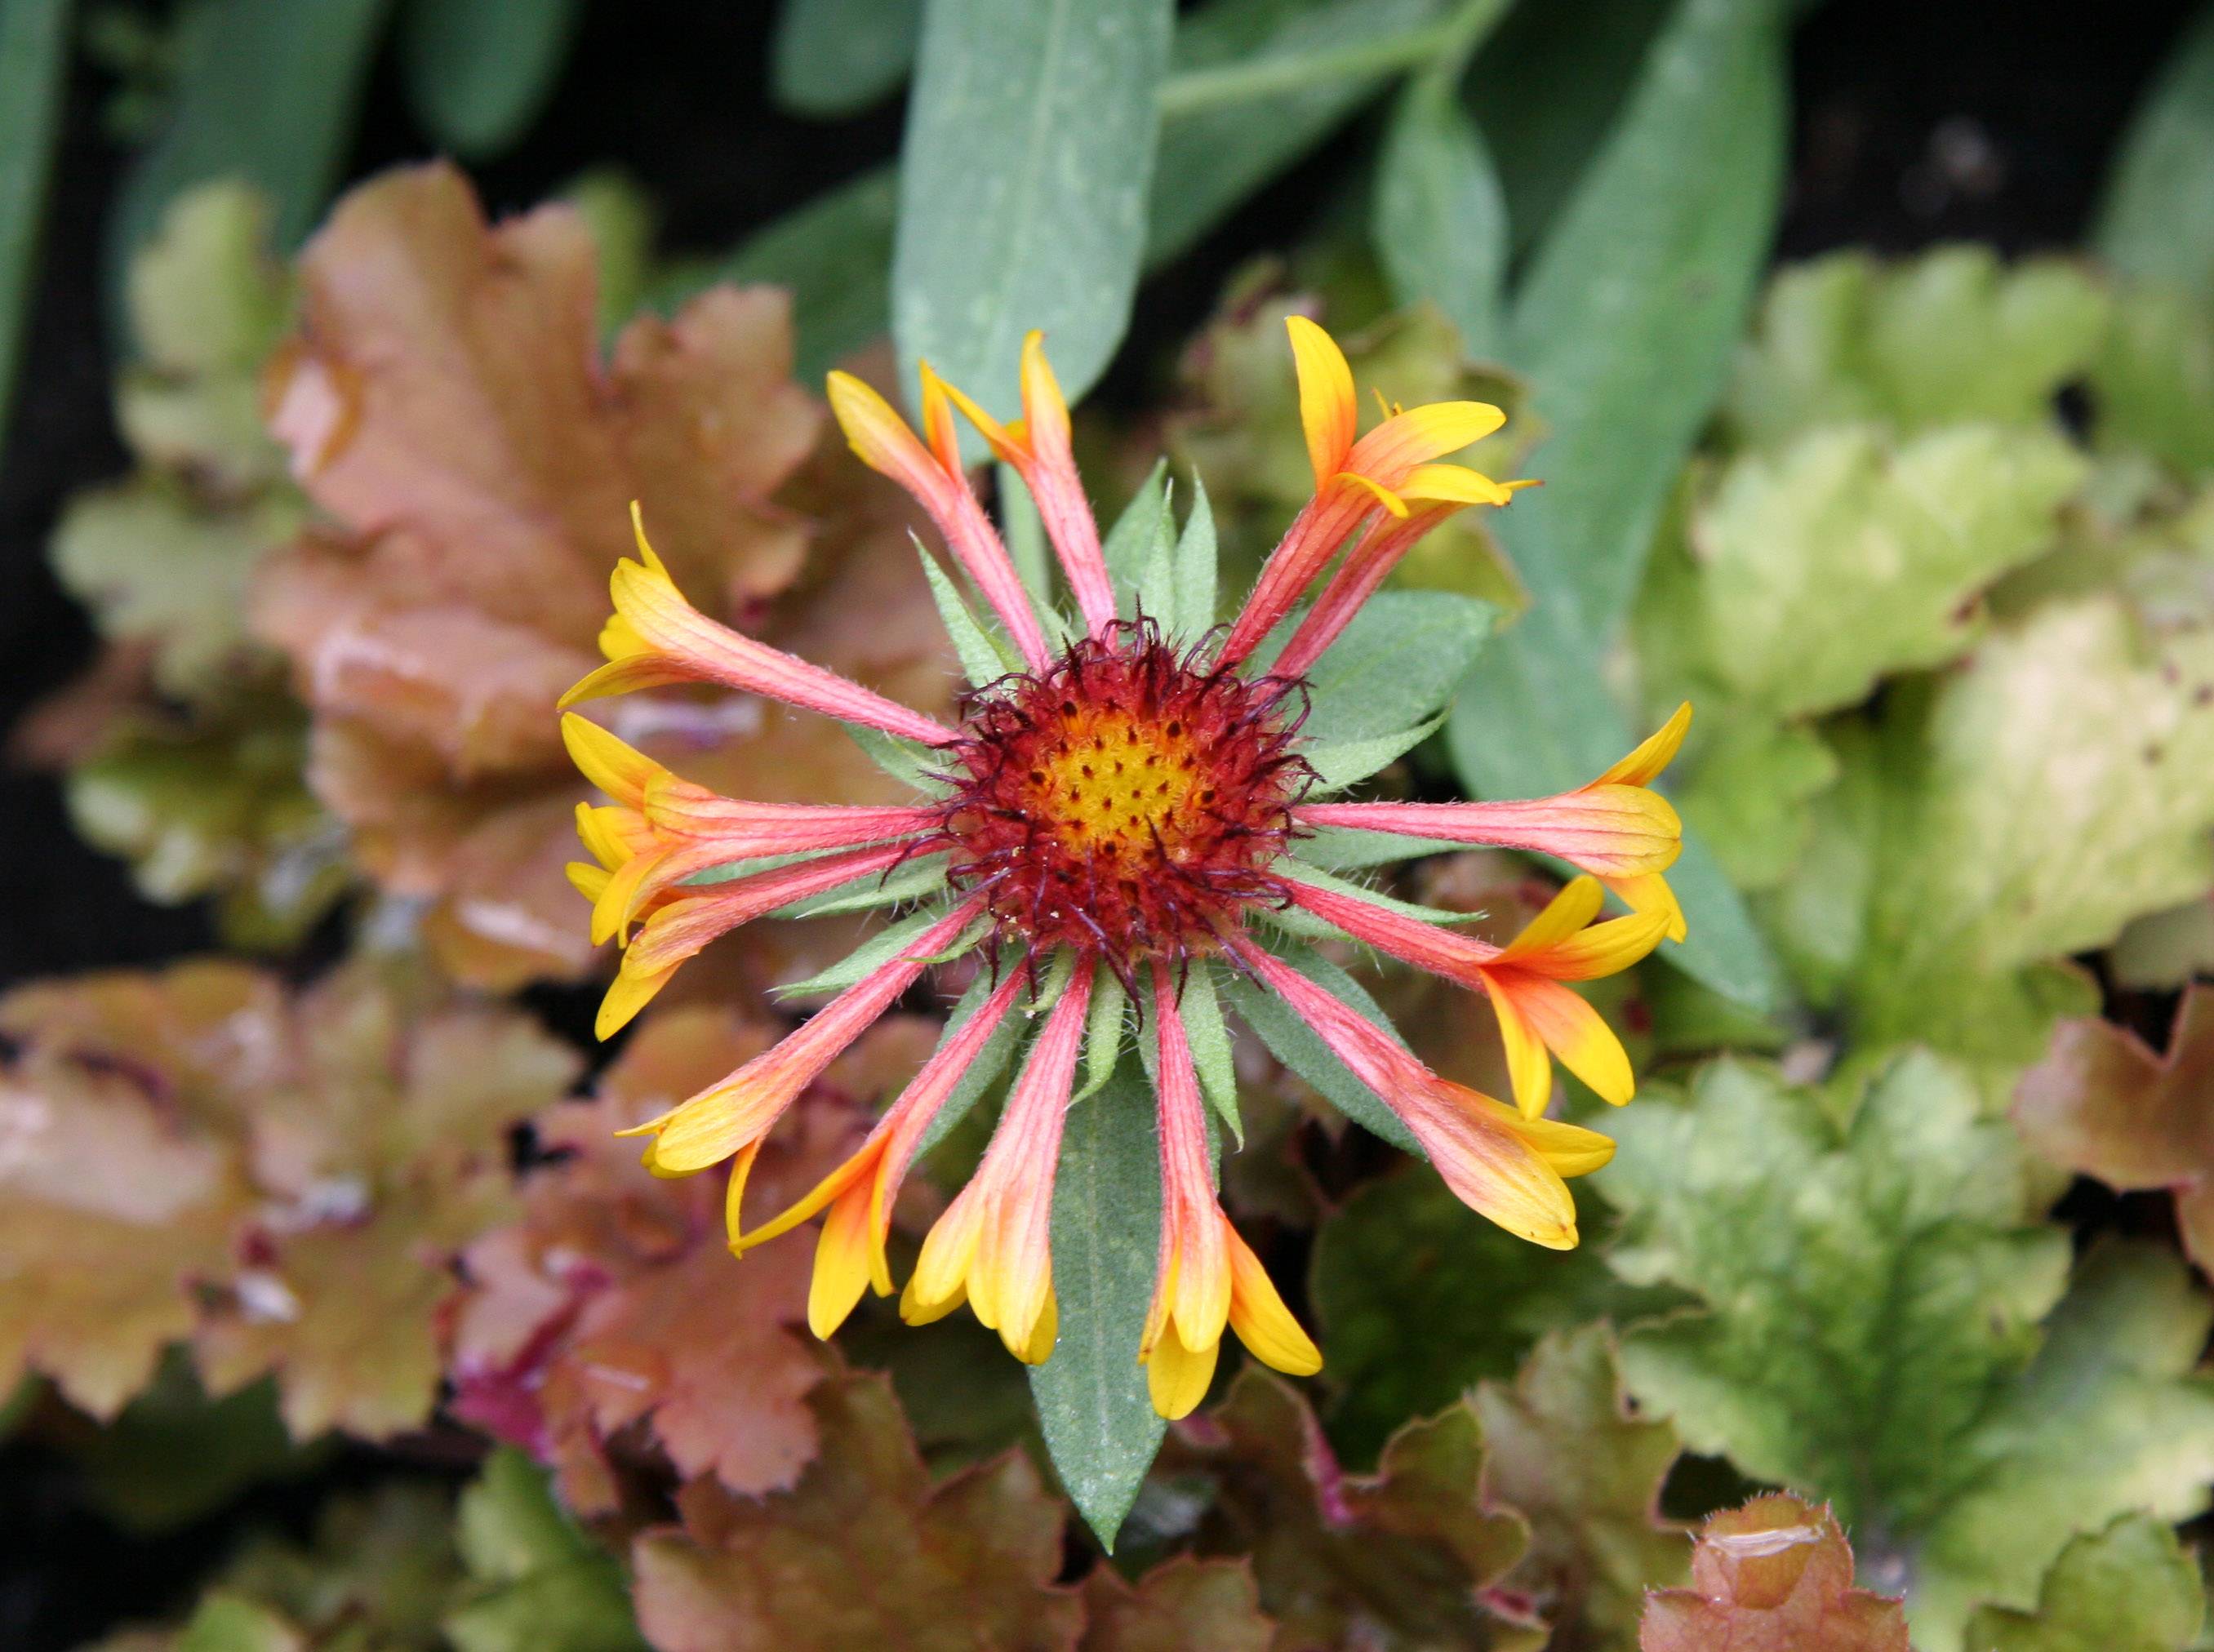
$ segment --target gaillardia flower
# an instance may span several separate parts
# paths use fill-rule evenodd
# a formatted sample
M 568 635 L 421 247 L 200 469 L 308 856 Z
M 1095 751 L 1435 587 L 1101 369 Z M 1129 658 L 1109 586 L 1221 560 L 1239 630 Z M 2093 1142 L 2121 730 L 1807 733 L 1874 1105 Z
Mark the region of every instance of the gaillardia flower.
M 1067 411 L 1036 334 L 1022 352 L 1023 418 L 1004 426 L 923 369 L 920 436 L 868 386 L 834 373 L 829 402 L 858 455 L 914 495 L 986 612 L 981 618 L 926 552 L 926 564 L 973 685 L 951 728 L 714 623 L 688 605 L 639 530 L 639 559 L 617 567 L 602 666 L 564 702 L 675 682 L 714 682 L 833 717 L 917 793 L 905 807 L 814 807 L 732 801 L 688 783 L 573 713 L 564 724 L 576 762 L 610 801 L 578 810 L 592 863 L 571 869 L 598 936 L 626 947 L 599 1027 L 612 1034 L 707 942 L 760 916 L 905 905 L 914 910 L 809 988 L 837 994 L 776 1047 L 643 1126 L 651 1169 L 677 1176 L 730 1161 L 729 1226 L 739 1253 L 821 1216 L 810 1322 L 827 1337 L 869 1289 L 895 1289 L 886 1249 L 893 1203 L 914 1161 L 1026 1045 L 980 1168 L 927 1233 L 900 1307 L 916 1323 L 967 1306 L 1025 1362 L 1049 1356 L 1059 1324 L 1049 1236 L 1064 1121 L 1072 1106 L 1128 1105 L 1129 1089 L 1102 1089 L 1128 1038 L 1141 1039 L 1154 1097 L 1162 1210 L 1152 1305 L 1136 1347 L 1158 1411 L 1181 1417 L 1205 1393 L 1226 1326 L 1266 1364 L 1302 1375 L 1321 1359 L 1216 1200 L 1214 1113 L 1236 1109 L 1220 1002 L 1281 1003 L 1250 1022 L 1289 1062 L 1377 1105 L 1370 1120 L 1422 1149 L 1461 1200 L 1520 1237 L 1559 1249 L 1577 1242 L 1567 1179 L 1606 1162 L 1607 1137 L 1544 1116 L 1557 1058 L 1611 1103 L 1628 1100 L 1633 1080 L 1619 1042 L 1568 983 L 1624 969 L 1682 927 L 1662 875 L 1680 848 L 1678 816 L 1648 785 L 1678 748 L 1688 710 L 1610 771 L 1569 794 L 1528 802 L 1398 803 L 1329 801 L 1422 738 L 1435 704 L 1410 706 L 1396 734 L 1371 728 L 1392 671 L 1351 673 L 1353 707 L 1333 700 L 1333 648 L 1389 661 L 1398 636 L 1358 635 L 1365 604 L 1422 533 L 1460 509 L 1508 504 L 1514 488 L 1446 460 L 1500 427 L 1498 409 L 1467 401 L 1393 410 L 1363 436 L 1346 359 L 1319 326 L 1288 322 L 1316 490 L 1226 627 L 1217 625 L 1213 533 L 1202 499 L 1179 538 L 1157 493 L 1103 541 L 1072 460 Z M 784 1109 L 931 966 L 976 949 L 985 959 L 938 1048 L 857 1152 L 791 1210 L 750 1230 L 739 1219 L 747 1167 Z M 1306 940 L 1359 942 L 1487 994 L 1500 1016 L 1515 1106 L 1499 1103 L 1429 1070 Z M 1461 916 L 1408 905 L 1332 874 L 1434 851 L 1440 844 L 1497 844 L 1553 856 L 1582 872 L 1517 939 L 1495 948 L 1457 932 Z M 972 491 L 956 438 L 957 407 L 1030 490 L 1072 604 L 1065 613 L 1043 588 L 1042 553 L 1027 580 Z M 1631 912 L 1600 918 L 1608 887 Z

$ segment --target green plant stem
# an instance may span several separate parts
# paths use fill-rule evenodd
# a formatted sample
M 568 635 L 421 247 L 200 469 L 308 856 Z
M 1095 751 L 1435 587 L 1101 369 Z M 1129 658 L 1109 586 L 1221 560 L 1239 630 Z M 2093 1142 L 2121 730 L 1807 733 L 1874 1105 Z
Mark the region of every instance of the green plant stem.
M 1165 119 L 1287 94 L 1344 79 L 1386 75 L 1429 65 L 1441 59 L 1464 64 L 1509 8 L 1512 0 L 1469 0 L 1453 14 L 1438 23 L 1377 40 L 1355 49 L 1259 57 L 1228 65 L 1171 75 L 1161 83 L 1158 103 Z

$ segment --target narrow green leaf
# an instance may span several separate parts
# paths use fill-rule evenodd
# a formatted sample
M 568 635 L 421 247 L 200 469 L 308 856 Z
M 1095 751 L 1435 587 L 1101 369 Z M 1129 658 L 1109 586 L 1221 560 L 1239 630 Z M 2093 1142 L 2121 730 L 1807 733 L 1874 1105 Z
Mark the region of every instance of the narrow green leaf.
M 1173 10 L 1171 0 L 938 0 L 927 9 L 902 153 L 891 308 L 901 360 L 910 372 L 923 357 L 1003 418 L 1018 411 L 1018 364 L 1023 335 L 1039 327 L 1050 336 L 1056 372 L 1072 399 L 1094 384 L 1124 333 L 1144 248 L 1146 206 L 1158 131 L 1157 88 L 1167 60 Z
M 1373 775 L 1444 727 L 1446 715 L 1441 713 L 1422 722 L 1398 732 L 1334 742 L 1306 750 L 1304 754 L 1317 777 L 1309 796 L 1317 796 L 1343 789 Z
M 854 984 L 878 968 L 906 953 L 917 936 L 947 916 L 943 910 L 929 909 L 909 914 L 873 935 L 841 960 L 813 976 L 795 983 L 777 985 L 774 990 L 780 998 L 807 997 L 841 991 Z M 946 954 L 949 958 L 967 948 L 957 942 L 956 950 Z M 982 931 L 972 930 L 972 933 L 981 941 Z M 962 939 L 973 947 L 966 934 Z
M 841 360 L 867 344 L 888 330 L 890 271 L 898 188 L 896 170 L 888 164 L 859 175 L 761 229 L 726 257 L 681 266 L 655 287 L 649 302 L 665 313 L 715 282 L 775 284 L 792 293 L 796 376 L 813 383 Z
M 784 0 L 771 47 L 771 84 L 775 100 L 785 107 L 821 119 L 856 114 L 889 96 L 906 78 L 912 66 L 921 26 L 922 0 Z
M 1159 460 L 1103 538 L 1103 555 L 1117 596 L 1118 607 L 1125 612 L 1154 552 L 1156 543 L 1167 531 L 1168 499 L 1165 460 Z
M 1177 599 L 1173 483 L 1165 485 L 1161 507 L 1152 539 L 1132 593 L 1132 618 L 1141 613 L 1156 620 L 1164 636 L 1177 635 L 1182 625 Z
M 1385 591 L 1371 598 L 1309 674 L 1312 707 L 1301 734 L 1318 747 L 1400 732 L 1446 704 L 1491 632 L 1498 610 L 1482 600 L 1438 591 Z
M 1116 1071 L 1124 1039 L 1128 993 L 1120 978 L 1110 972 L 1096 974 L 1088 1014 L 1084 1056 L 1084 1080 L 1071 1102 L 1085 1100 L 1103 1089 Z
M 777 910 L 771 916 L 780 917 L 816 917 L 902 905 L 923 899 L 942 888 L 946 881 L 947 857 L 936 856 L 920 858 L 887 875 L 868 875 L 859 887 L 826 893 Z
M 1596 662 L 1636 589 L 1654 521 L 1687 453 L 1718 397 L 1773 230 L 1785 137 L 1783 31 L 1775 0 L 1681 0 L 1648 56 L 1636 91 L 1535 261 L 1509 319 L 1507 356 L 1536 385 L 1535 409 L 1552 431 L 1536 466 L 1552 485 L 1498 518 L 1500 532 L 1537 601 L 1487 652 L 1464 688 L 1448 728 L 1454 763 L 1471 789 L 1489 797 L 1537 796 L 1580 785 L 1630 747 L 1630 733 L 1602 686 Z M 1784 989 L 1740 899 L 1700 845 L 1690 841 L 1672 878 L 1686 908 L 1693 939 L 1666 955 L 1715 991 L 1760 1008 L 1781 1003 Z
M 1310 74 L 1271 95 L 1226 104 L 1180 108 L 1173 96 L 1165 100 L 1147 250 L 1148 265 L 1164 264 L 1181 253 L 1240 201 L 1304 155 L 1390 82 L 1390 70 L 1361 69 L 1362 54 L 1380 38 L 1433 24 L 1446 10 L 1445 0 L 1340 0 L 1318 5 L 1296 0 L 1216 0 L 1179 21 L 1174 45 L 1174 66 L 1181 73 L 1204 72 L 1232 65 L 1248 70 L 1281 62 L 1329 70 L 1333 58 L 1343 58 L 1345 72 Z
M 933 1151 L 970 1111 L 1006 1068 L 1013 1052 L 1029 1029 L 1030 1021 L 1018 1006 L 995 1028 L 920 1137 L 915 1152 L 918 1161 Z M 938 1047 L 943 1048 L 978 1011 L 1000 984 L 988 970 L 979 972 L 951 1010 Z
M 0 448 L 3 448 L 21 342 L 36 284 L 40 233 L 69 61 L 69 0 L 14 0 L 0 11 Z
M 1203 480 L 1193 472 L 1194 500 L 1177 541 L 1175 556 L 1176 609 L 1183 632 L 1195 637 L 1204 634 L 1216 623 L 1219 558 L 1217 533 Z
M 1466 845 L 1446 840 L 1414 838 L 1394 834 L 1331 827 L 1314 831 L 1299 840 L 1300 858 L 1307 864 L 1342 871 L 1371 868 L 1434 855 L 1465 852 Z
M 1347 1116 L 1401 1149 L 1425 1157 L 1413 1135 L 1378 1095 L 1342 1064 L 1320 1038 L 1283 1000 L 1239 975 L 1225 981 L 1232 1006 L 1275 1056 Z M 1340 967 L 1303 945 L 1290 942 L 1270 948 L 1276 955 L 1399 1040 L 1387 1016 L 1362 987 Z
M 1193 965 L 1185 976 L 1179 1007 L 1202 1092 L 1241 1149 L 1245 1143 L 1232 1041 L 1221 1012 L 1212 966 L 1204 961 Z
M 1453 706 L 1446 731 L 1453 767 L 1477 795 L 1493 797 L 1539 796 L 1563 791 L 1588 781 L 1632 747 L 1638 738 L 1607 694 L 1579 644 L 1560 637 L 1543 610 L 1533 610 L 1493 643 Z M 1681 857 L 1666 875 L 1688 915 L 1688 940 L 1665 945 L 1658 956 L 1723 996 L 1764 1012 L 1780 1008 L 1790 996 L 1768 946 L 1740 896 L 1696 832 L 1686 829 Z
M 939 614 L 971 686 L 980 688 L 1019 668 L 1019 662 L 978 619 L 953 582 L 917 538 L 913 543 L 924 570 Z
M 883 771 L 929 794 L 942 792 L 944 783 L 933 777 L 940 765 L 938 755 L 919 742 L 859 724 L 841 723 L 840 727 Z
M 107 253 L 108 290 L 119 302 L 131 254 L 156 227 L 169 201 L 190 186 L 216 178 L 241 178 L 261 190 L 273 204 L 273 235 L 286 247 L 305 237 L 324 206 L 352 137 L 359 99 L 388 9 L 389 0 L 223 0 L 187 10 L 180 36 L 174 105 L 166 128 L 133 165 L 109 225 Z
M 1636 590 L 1652 525 L 1691 444 L 1722 389 L 1769 250 L 1778 206 L 1786 132 L 1783 37 L 1776 0 L 1684 0 L 1651 52 L 1638 90 L 1517 293 L 1508 333 L 1508 362 L 1532 380 L 1536 411 L 1550 430 L 1535 467 L 1549 485 L 1524 509 L 1500 514 L 1500 531 L 1538 600 L 1569 607 L 1586 636 L 1598 638 L 1624 613 Z
M 1054 1353 L 1030 1374 L 1042 1432 L 1062 1486 L 1110 1551 L 1166 1428 L 1152 1405 L 1138 1352 L 1153 1284 L 1161 1206 L 1153 1100 L 1137 1075 L 1127 1069 L 1104 1089 L 1068 1113 L 1055 1186 L 1050 1239 L 1061 1329 Z
M 496 156 L 514 146 L 543 108 L 560 78 L 582 10 L 581 0 L 409 0 L 400 22 L 403 82 L 412 108 L 438 146 L 472 161 Z
M 2214 7 L 2209 7 L 2189 26 L 2131 119 L 2098 210 L 2090 244 L 2102 258 L 2122 274 L 2200 295 L 2214 290 L 2214 172 L 2208 161 L 2214 149 Z
M 1431 301 L 1454 323 L 1470 357 L 1488 359 L 1496 349 L 1501 295 L 1508 253 L 1508 223 L 1499 180 L 1480 133 L 1458 100 L 1459 63 L 1450 60 L 1411 79 L 1398 100 L 1378 162 L 1372 236 L 1395 299 L 1401 306 Z
M 919 1161 L 932 1154 L 954 1131 L 1003 1075 L 1014 1052 L 1026 1039 L 1034 1021 L 1024 1013 L 1019 999 L 985 1042 L 969 1067 L 951 1088 L 936 1115 L 927 1125 L 918 1142 L 914 1157 Z M 942 1050 L 980 1009 L 1005 978 L 989 969 L 979 969 L 950 1012 L 937 1047 Z
M 1422 923 L 1450 928 L 1474 922 L 1486 915 L 1481 911 L 1459 911 L 1409 901 L 1336 875 L 1300 858 L 1286 857 L 1277 863 L 1274 869 L 1285 878 L 1335 893 L 1362 900 L 1380 908 Z M 1334 926 L 1327 926 L 1333 936 L 1339 934 Z
M 1649 48 L 1674 0 L 1581 0 L 1576 5 L 1525 4 L 1514 8 L 1475 61 L 1466 88 L 1466 98 L 1484 134 L 1502 186 L 1514 254 L 1518 259 L 1545 237 L 1582 177 L 1636 82 Z

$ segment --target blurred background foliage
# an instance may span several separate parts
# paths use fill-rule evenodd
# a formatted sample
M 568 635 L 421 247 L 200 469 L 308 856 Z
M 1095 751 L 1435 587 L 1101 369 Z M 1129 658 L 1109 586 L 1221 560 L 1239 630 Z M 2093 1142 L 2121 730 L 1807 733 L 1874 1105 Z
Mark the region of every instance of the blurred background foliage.
M 2072 31 L 1994 6 L 1768 0 L 783 0 L 777 6 L 619 8 L 581 0 L 0 0 L 0 513 L 10 661 L 0 1085 L 1 1643 L 31 1649 L 956 1647 L 1517 1648 L 2170 1649 L 2208 1645 L 2198 1545 L 2214 1482 L 2206 1182 L 2214 1147 L 2214 11 L 2150 6 Z M 829 434 L 815 387 L 835 363 L 901 384 L 922 355 L 1006 416 L 1022 332 L 1049 329 L 1099 504 L 1112 514 L 1162 454 L 1213 503 L 1233 598 L 1310 489 L 1281 323 L 1298 310 L 1344 338 L 1359 380 L 1404 403 L 1474 395 L 1513 415 L 1477 462 L 1547 486 L 1428 541 L 1396 577 L 1485 599 L 1502 615 L 1441 728 L 1380 779 L 1398 796 L 1528 796 L 1581 783 L 1686 696 L 1699 713 L 1675 780 L 1692 940 L 1594 993 L 1645 1078 L 1571 1256 L 1534 1252 L 1477 1220 L 1241 1035 L 1245 1149 L 1224 1161 L 1225 1197 L 1324 1343 L 1316 1383 L 1231 1374 L 1141 1485 L 1110 1558 L 1054 1485 L 1021 1376 L 964 1319 L 910 1333 L 872 1304 L 828 1353 L 803 1335 L 804 1241 L 729 1263 L 715 1189 L 654 1182 L 609 1136 L 764 1046 L 783 1023 L 768 992 L 837 959 L 859 920 L 824 916 L 718 948 L 607 1061 L 584 1038 L 600 970 L 561 873 L 577 794 L 547 707 L 589 661 L 627 498 L 647 497 L 685 588 L 727 619 L 934 710 L 956 682 L 896 497 Z M 883 777 L 801 723 L 679 695 L 629 709 L 626 736 L 725 791 L 873 802 Z M 755 1180 L 804 1189 L 928 1052 L 942 1004 L 920 997 L 826 1075 Z M 1548 869 L 1489 853 L 1424 863 L 1402 892 L 1510 935 L 1551 889 Z M 1496 1089 L 1501 1058 L 1485 1014 L 1388 968 L 1374 986 L 1441 1072 Z M 976 1115 L 938 1149 L 943 1186 L 982 1149 Z

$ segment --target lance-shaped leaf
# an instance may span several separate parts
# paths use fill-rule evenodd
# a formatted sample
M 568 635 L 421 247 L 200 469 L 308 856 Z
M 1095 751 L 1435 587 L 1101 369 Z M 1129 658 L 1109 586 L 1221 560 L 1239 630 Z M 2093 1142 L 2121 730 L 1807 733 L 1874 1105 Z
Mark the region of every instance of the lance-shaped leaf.
M 1071 1108 L 1055 1182 L 1050 1246 L 1061 1330 L 1053 1355 L 1030 1372 L 1042 1430 L 1058 1478 L 1086 1521 L 1109 1551 L 1161 1442 L 1165 1424 L 1153 1406 L 1138 1353 L 1157 1268 L 1160 1197 L 1159 1150 L 1152 1088 L 1138 1072 L 1126 1065 L 1098 1092 Z
M 58 135 L 70 60 L 70 0 L 33 0 L 10 8 L 0 24 L 0 151 L 9 158 L 0 183 L 0 441 L 6 436 L 21 338 L 37 284 L 38 262 L 50 164 Z
M 1789 1495 L 1775 1495 L 1712 1516 L 1698 1535 L 1692 1561 L 1693 1587 L 1656 1593 L 1648 1604 L 1637 1645 L 1644 1652 L 1909 1652 L 1906 1619 L 1897 1600 L 1854 1588 L 1854 1553 L 1827 1507 L 1813 1507 Z
M 1527 1532 L 1519 1516 L 1488 1508 L 1479 1492 L 1483 1455 L 1477 1416 L 1465 1402 L 1433 1418 L 1408 1423 L 1385 1447 L 1374 1475 L 1347 1475 L 1304 1399 L 1282 1380 L 1249 1365 L 1218 1407 L 1179 1424 L 1164 1462 L 1172 1474 L 1207 1488 L 1208 1500 L 1196 1539 L 1200 1551 L 1248 1554 L 1259 1585 L 1262 1606 L 1282 1627 L 1278 1645 L 1336 1647 L 1355 1643 L 1394 1652 L 1443 1645 L 1507 1652 L 1535 1652 L 1545 1637 L 1506 1600 L 1485 1594 L 1523 1552 Z
M 926 359 L 1003 419 L 1018 411 L 1018 364 L 1024 334 L 1035 327 L 1049 333 L 1064 390 L 1073 398 L 1095 382 L 1125 331 L 1145 244 L 1147 203 L 1159 120 L 1156 97 L 1172 29 L 1170 0 L 945 0 L 926 10 L 902 160 L 899 221 L 893 269 L 893 328 L 906 366 Z
M 1520 1511 L 1531 1525 L 1531 1550 L 1506 1582 L 1529 1594 L 1553 1631 L 1552 1652 L 1628 1652 L 1636 1643 L 1638 1620 L 1646 1590 L 1682 1583 L 1690 1554 L 1685 1529 L 1660 1515 L 1661 1487 L 1679 1454 L 1679 1440 L 1671 1424 L 1633 1415 L 1623 1391 L 1615 1334 L 1602 1324 L 1546 1335 L 1512 1385 L 1486 1380 L 1474 1396 L 1488 1453 L 1483 1484 L 1487 1500 Z
M 1493 643 L 1465 686 L 1448 729 L 1455 768 L 1479 796 L 1540 796 L 1583 784 L 1634 743 L 1594 668 L 1597 651 L 1634 596 L 1654 526 L 1681 464 L 1717 396 L 1773 229 L 1785 129 L 1781 9 L 1771 0 L 1682 0 L 1650 49 L 1636 91 L 1534 261 L 1508 320 L 1506 357 L 1533 381 L 1538 414 L 1553 430 L 1533 468 L 1551 483 L 1537 499 L 1501 515 L 1500 533 L 1536 600 L 1532 611 Z M 1721 872 L 1694 843 L 1672 876 L 1691 920 L 1691 938 L 1670 960 L 1724 994 L 1764 1008 L 1783 996 L 1771 960 Z
M 2197 1643 L 2206 1611 L 2205 1588 L 2199 1566 L 2166 1522 L 2142 1515 L 2127 1515 L 2099 1532 L 2084 1533 L 2070 1541 L 2044 1578 L 2034 1609 L 1984 1607 L 1970 1620 L 1964 1640 L 1976 1652 L 2181 1652 Z
M 1494 354 L 1508 242 L 1507 212 L 1497 174 L 1481 134 L 1459 100 L 1462 61 L 1451 56 L 1411 79 L 1398 97 L 1379 160 L 1371 235 L 1398 302 L 1404 307 L 1429 298 L 1454 322 L 1468 355 L 1482 359 Z
M 582 0 L 413 0 L 402 15 L 401 46 L 405 88 L 413 108 L 441 149 L 477 162 L 497 157 L 523 136 L 554 92 L 582 12 Z
M 1067 1652 L 1076 1645 L 1084 1612 L 1076 1594 L 1053 1585 L 1062 1555 L 1062 1513 L 1023 1454 L 1014 1451 L 933 1487 L 885 1378 L 860 1375 L 829 1376 L 808 1395 L 822 1454 L 792 1490 L 755 1501 L 737 1498 L 709 1481 L 694 1482 L 679 1497 L 682 1526 L 647 1531 L 633 1547 L 640 1627 L 659 1652 L 829 1652 L 860 1646 L 896 1646 L 922 1652 L 961 1652 L 981 1644 L 1019 1652 Z
M 2214 134 L 2214 12 L 2203 11 L 2186 31 L 2131 119 L 2105 188 L 2091 239 L 2095 250 L 2111 266 L 2132 277 L 2203 294 L 2214 281 L 2214 205 L 2205 187 L 2204 157 Z
M 2159 1055 L 2126 1030 L 2095 1018 L 2062 1023 L 2045 1058 L 2023 1076 L 2013 1115 L 2033 1149 L 2066 1170 L 2095 1177 L 2119 1191 L 2171 1190 L 2185 1246 L 2203 1270 L 2214 1263 L 2214 989 L 2193 984 L 2184 991 L 2166 1056 Z
M 133 164 L 108 226 L 108 264 L 118 290 L 126 263 L 176 196 L 193 186 L 222 178 L 242 178 L 266 194 L 276 206 L 278 239 L 289 247 L 314 225 L 340 166 L 390 0 L 343 0 L 310 9 L 284 0 L 235 0 L 187 15 L 178 40 L 174 101 L 161 132 Z

